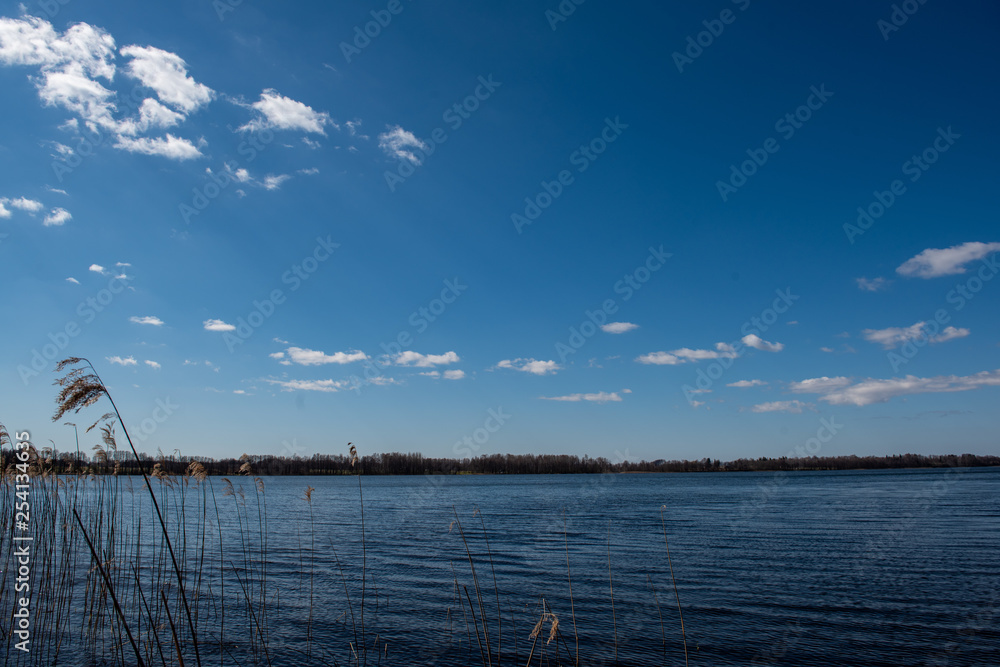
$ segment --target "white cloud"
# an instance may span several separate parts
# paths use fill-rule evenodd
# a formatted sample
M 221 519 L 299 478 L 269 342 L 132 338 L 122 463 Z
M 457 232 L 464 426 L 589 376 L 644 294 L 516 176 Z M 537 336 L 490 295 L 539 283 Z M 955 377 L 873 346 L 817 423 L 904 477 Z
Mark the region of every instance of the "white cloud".
M 66 277 L 66 281 L 71 283 L 74 284 L 79 285 L 80 283 L 78 280 L 72 277 L 68 277 L 67 279 Z
M 891 282 L 882 277 L 878 277 L 870 280 L 864 277 L 856 278 L 857 287 L 863 291 L 876 292 L 887 288 L 890 283 Z
M 160 100 L 172 106 L 185 114 L 189 114 L 211 101 L 214 93 L 210 88 L 195 81 L 187 72 L 187 64 L 179 55 L 150 46 L 129 45 L 120 50 L 121 56 L 133 58 L 125 67 L 125 73 L 138 80 L 145 86 L 154 90 Z
M 420 140 L 412 133 L 397 126 L 387 126 L 388 131 L 378 135 L 379 146 L 389 157 L 408 161 L 415 165 L 422 165 L 422 160 L 412 151 L 416 150 L 427 151 L 428 147 L 424 142 Z
M 823 376 L 823 377 L 807 379 L 802 381 L 794 382 L 789 383 L 789 390 L 795 393 L 824 393 L 828 391 L 833 391 L 845 387 L 851 383 L 850 379 L 842 376 L 836 377 L 832 377 Z
M 321 351 L 305 349 L 297 347 L 289 347 L 287 351 L 289 358 L 293 363 L 306 366 L 332 364 L 345 364 L 368 359 L 367 355 L 361 351 L 337 352 L 332 355 L 327 355 Z
M 977 242 L 968 242 L 963 244 L 941 249 L 927 249 L 902 264 L 895 270 L 901 275 L 909 277 L 930 278 L 949 275 L 966 273 L 965 264 L 983 258 L 992 253 L 1000 251 L 1000 242 L 987 243 Z
M 554 361 L 550 360 L 544 361 L 527 358 L 519 358 L 512 360 L 503 360 L 497 363 L 496 368 L 510 369 L 537 375 L 542 375 L 553 374 L 562 368 Z
M 131 316 L 128 321 L 139 324 L 155 326 L 161 326 L 165 323 L 161 319 L 155 316 Z
M 101 274 L 105 274 L 105 268 L 102 266 L 95 263 L 89 266 L 89 271 Z
M 465 378 L 465 371 L 456 369 L 454 370 L 448 370 L 444 371 L 443 375 L 444 379 L 451 380 L 459 380 Z
M 835 350 L 832 348 L 825 346 L 824 346 L 819 349 L 822 351 L 828 353 L 833 353 Z
M 125 366 L 133 366 L 138 364 L 135 358 L 131 356 L 124 358 L 120 356 L 105 357 L 110 363 Z
M 149 360 L 145 360 L 144 363 L 150 367 L 155 370 L 158 370 L 162 368 L 161 364 L 155 361 Z
M 278 352 L 272 353 L 268 355 L 270 358 L 279 360 L 284 358 L 286 353 L 278 351 L 280 352 Z
M 784 345 L 781 343 L 772 343 L 764 340 L 755 334 L 749 334 L 740 339 L 744 344 L 758 350 L 770 352 L 778 352 L 783 350 Z
M 796 400 L 780 401 L 768 402 L 755 405 L 750 410 L 755 413 L 776 412 L 785 412 L 797 414 L 801 414 L 804 408 L 810 407 L 810 404 Z
M 236 389 L 238 390 L 233 390 L 233 393 L 239 395 L 248 395 L 246 391 L 241 389 Z
M 598 393 L 580 393 L 562 396 L 548 397 L 539 397 L 544 400 L 567 402 L 578 402 L 582 401 L 602 403 L 611 402 L 620 402 L 624 399 L 616 392 L 600 392 Z
M 36 213 L 42 209 L 43 205 L 41 202 L 23 197 L 12 199 L 6 199 L 0 200 L 14 208 L 31 213 Z
M 313 391 L 333 393 L 338 391 L 348 386 L 348 381 L 333 381 L 331 378 L 326 380 L 292 380 L 288 381 L 266 380 L 268 382 L 282 387 L 282 391 Z
M 742 380 L 727 384 L 726 386 L 730 387 L 741 388 L 746 388 L 766 385 L 767 383 L 763 381 L 758 379 L 752 380 Z
M 163 138 L 155 138 L 143 137 L 137 138 L 119 137 L 113 147 L 131 152 L 149 155 L 159 156 L 182 161 L 202 157 L 202 152 L 188 140 L 176 137 L 169 133 Z
M 922 321 L 905 328 L 893 327 L 879 330 L 871 329 L 862 330 L 862 336 L 870 342 L 881 344 L 886 349 L 892 349 L 907 342 L 926 338 L 931 343 L 939 343 L 968 336 L 971 332 L 967 329 L 950 326 L 945 328 L 940 334 L 928 336 L 926 331 L 927 323 Z
M 970 330 L 966 328 L 958 328 L 951 326 L 944 328 L 941 334 L 930 338 L 930 343 L 938 343 L 965 337 L 970 335 Z
M 720 342 L 716 344 L 716 350 L 710 350 L 683 348 L 667 352 L 660 351 L 640 356 L 635 360 L 639 363 L 657 365 L 674 365 L 711 359 L 726 358 L 735 358 L 739 356 L 734 347 L 728 344 Z
M 43 220 L 43 226 L 60 226 L 73 218 L 70 212 L 62 208 L 53 208 Z
M 320 169 L 314 167 L 310 168 L 300 169 L 296 172 L 303 175 L 315 175 L 320 173 Z
M 328 112 L 318 112 L 307 105 L 287 97 L 282 96 L 273 89 L 267 89 L 261 92 L 260 100 L 250 106 L 261 115 L 240 128 L 242 130 L 280 129 L 285 130 L 298 130 L 325 135 L 324 126 L 329 125 L 337 126 L 331 121 Z
M 903 378 L 877 379 L 870 378 L 857 382 L 849 381 L 845 378 L 835 378 L 844 382 L 838 386 L 818 384 L 810 390 L 799 389 L 799 393 L 818 393 L 823 401 L 836 405 L 848 405 L 863 406 L 884 402 L 899 396 L 924 393 L 947 393 L 971 390 L 989 386 L 1000 386 L 1000 369 L 993 371 L 985 371 L 969 376 L 940 376 L 929 378 L 923 378 L 909 375 Z M 801 385 L 808 381 L 801 383 L 791 383 Z
M 613 334 L 621 334 L 638 328 L 638 325 L 626 322 L 613 322 L 601 326 L 602 331 Z
M 5 201 L 7 200 L 0 199 L 0 219 L 10 218 L 12 214 L 10 210 L 5 207 Z
M 283 174 L 281 175 L 270 175 L 266 176 L 263 182 L 263 187 L 267 190 L 275 190 L 280 188 L 283 183 L 292 178 L 291 175 Z
M 424 355 L 411 350 L 407 350 L 396 355 L 393 361 L 396 365 L 402 366 L 423 367 L 421 368 L 432 367 L 438 365 L 445 365 L 458 362 L 460 358 L 453 350 L 441 355 Z
M 226 332 L 235 330 L 235 326 L 218 319 L 208 319 L 203 322 L 204 329 L 209 331 Z

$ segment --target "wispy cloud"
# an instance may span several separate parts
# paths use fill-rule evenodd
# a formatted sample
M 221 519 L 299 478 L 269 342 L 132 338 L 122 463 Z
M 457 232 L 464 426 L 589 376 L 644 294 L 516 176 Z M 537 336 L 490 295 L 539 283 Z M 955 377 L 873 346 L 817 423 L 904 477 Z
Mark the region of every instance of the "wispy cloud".
M 621 334 L 639 328 L 637 324 L 625 322 L 613 322 L 611 323 L 605 324 L 600 327 L 604 332 L 612 334 Z
M 165 323 L 161 319 L 155 316 L 131 316 L 128 321 L 138 324 L 157 326 L 161 326 Z
M 886 289 L 891 282 L 882 277 L 877 277 L 870 280 L 864 277 L 856 278 L 856 282 L 859 289 L 863 291 L 876 292 Z
M 796 400 L 791 400 L 787 401 L 776 401 L 763 403 L 752 406 L 751 411 L 756 413 L 777 412 L 783 412 L 797 414 L 802 413 L 803 409 L 811 407 L 811 404 Z
M 579 402 L 583 401 L 588 402 L 604 403 L 611 402 L 620 402 L 624 399 L 616 392 L 599 392 L 597 393 L 579 393 L 561 396 L 547 397 L 539 397 L 543 400 L 566 402 Z
M 312 391 L 332 393 L 337 392 L 349 386 L 348 381 L 335 381 L 331 379 L 321 380 L 291 380 L 287 381 L 273 380 L 270 379 L 265 381 L 271 384 L 280 386 L 283 391 Z
M 155 361 L 151 360 L 145 360 L 144 363 L 150 367 L 155 370 L 158 370 L 162 368 L 161 364 Z
M 387 131 L 382 133 L 378 136 L 379 146 L 388 156 L 396 159 L 408 161 L 415 165 L 421 165 L 421 159 L 412 151 L 417 150 L 426 151 L 429 147 L 412 133 L 403 129 L 398 125 L 393 126 L 387 126 Z
M 948 275 L 961 274 L 966 272 L 965 265 L 973 261 L 983 258 L 992 253 L 1000 251 L 1000 242 L 985 243 L 979 242 L 968 242 L 963 244 L 941 249 L 927 249 L 905 262 L 895 270 L 898 274 L 908 277 L 931 278 Z
M 927 322 L 922 321 L 908 327 L 891 327 L 883 329 L 866 329 L 862 331 L 862 337 L 867 341 L 880 344 L 886 349 L 892 349 L 907 342 L 925 338 L 931 343 L 939 343 L 968 336 L 970 331 L 964 328 L 958 328 L 951 326 L 947 327 L 939 334 L 927 336 Z
M 926 378 L 909 375 L 902 378 L 877 379 L 869 378 L 855 382 L 846 378 L 821 378 L 792 383 L 790 389 L 798 393 L 813 393 L 821 395 L 819 399 L 835 405 L 846 405 L 865 406 L 876 403 L 883 403 L 899 396 L 926 393 L 946 393 L 967 391 L 984 387 L 1000 386 L 1000 369 L 992 371 L 984 371 L 973 375 L 963 376 L 950 375 Z
M 107 361 L 113 364 L 125 366 L 134 366 L 138 364 L 135 358 L 131 356 L 124 358 L 120 356 L 113 356 L 109 357 L 106 357 Z
M 784 349 L 784 345 L 781 343 L 772 343 L 764 340 L 755 334 L 750 334 L 745 336 L 741 339 L 744 344 L 758 350 L 770 352 L 778 352 Z

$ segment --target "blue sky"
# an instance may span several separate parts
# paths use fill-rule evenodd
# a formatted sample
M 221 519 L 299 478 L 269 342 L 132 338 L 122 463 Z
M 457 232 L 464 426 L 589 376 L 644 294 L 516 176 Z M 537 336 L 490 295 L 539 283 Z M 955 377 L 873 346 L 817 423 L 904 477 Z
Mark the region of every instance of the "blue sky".
M 998 13 L 992 3 L 849 3 L 778 7 L 750 0 L 670 4 L 555 3 L 279 2 L 59 3 L 0 3 L 0 85 L 4 89 L 0 147 L 0 258 L 6 270 L 0 293 L 5 312 L 0 421 L 65 450 L 73 447 L 72 428 L 51 422 L 55 360 L 72 355 L 93 359 L 144 450 L 210 455 L 338 453 L 352 440 L 363 452 L 418 451 L 437 457 L 502 452 L 564 452 L 631 459 L 966 452 L 995 453 L 1000 354 L 996 186 Z

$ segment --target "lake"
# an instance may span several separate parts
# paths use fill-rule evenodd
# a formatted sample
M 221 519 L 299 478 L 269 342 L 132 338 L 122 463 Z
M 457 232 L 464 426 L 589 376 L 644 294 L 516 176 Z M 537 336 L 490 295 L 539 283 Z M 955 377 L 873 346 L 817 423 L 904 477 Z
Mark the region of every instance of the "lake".
M 666 529 L 691 665 L 1000 665 L 1000 468 L 888 471 L 510 476 L 362 477 L 366 543 L 365 630 L 368 664 L 405 665 L 525 664 L 533 645 L 529 633 L 545 607 L 559 619 L 559 638 L 546 646 L 550 623 L 546 622 L 532 658 L 542 664 L 572 664 L 578 635 L 581 665 L 616 664 L 627 665 L 684 665 L 681 627 L 660 518 Z M 238 495 L 224 495 L 222 480 L 212 477 L 226 553 L 265 554 L 267 583 L 257 593 L 270 601 L 266 619 L 271 664 L 350 664 L 360 615 L 362 553 L 358 477 L 278 477 L 264 479 L 264 496 L 258 496 L 251 478 L 232 478 Z M 218 530 L 211 515 L 204 539 L 189 531 L 187 553 L 197 554 L 204 540 L 205 583 L 219 573 Z M 145 492 L 137 481 L 130 510 L 151 529 Z M 237 561 L 231 566 L 241 578 L 225 584 L 230 597 L 256 575 Z M 245 650 L 231 619 L 226 661 Z M 199 638 L 206 664 L 220 664 L 205 630 Z M 481 590 L 480 607 L 465 545 L 472 555 Z M 490 634 L 491 657 L 482 643 L 484 613 Z M 172 522 L 179 520 L 177 500 L 165 504 Z M 572 582 L 574 625 L 567 579 L 567 549 Z M 191 484 L 184 503 L 193 505 L 198 495 Z M 266 531 L 259 531 L 258 510 L 267 514 Z M 502 635 L 502 656 L 496 655 L 498 629 Z M 307 485 L 315 487 L 308 504 L 304 497 Z M 306 648 L 307 625 L 311 626 L 312 645 Z M 497 594 L 502 612 L 498 628 Z

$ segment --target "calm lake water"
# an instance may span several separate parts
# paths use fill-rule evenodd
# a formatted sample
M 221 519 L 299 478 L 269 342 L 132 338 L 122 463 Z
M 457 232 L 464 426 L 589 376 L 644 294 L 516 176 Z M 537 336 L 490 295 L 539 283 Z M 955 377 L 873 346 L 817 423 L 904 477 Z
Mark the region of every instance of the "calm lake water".
M 502 611 L 503 664 L 525 664 L 532 643 L 528 636 L 544 602 L 558 617 L 562 640 L 544 647 L 547 664 L 573 664 L 566 657 L 576 650 L 567 579 L 567 542 L 582 665 L 615 664 L 614 633 L 618 638 L 619 665 L 684 665 L 680 626 L 660 520 L 663 511 L 692 665 L 999 665 L 1000 649 L 1000 468 L 915 471 L 515 476 L 363 477 L 369 579 L 365 622 L 384 648 L 381 657 L 369 650 L 370 665 L 482 665 L 468 606 L 458 603 L 455 581 L 467 587 L 481 624 L 468 558 L 454 515 L 461 520 L 480 581 L 496 659 L 497 621 L 496 596 L 480 515 L 488 535 Z M 361 563 L 358 479 L 350 477 L 265 477 L 270 586 L 280 596 L 270 641 L 273 664 L 310 664 L 283 645 L 303 648 L 308 602 L 309 507 L 302 495 L 311 484 L 315 542 L 314 641 L 345 665 L 354 637 L 345 596 L 345 578 L 358 615 Z M 235 503 L 212 481 L 224 513 Z M 225 539 L 238 545 L 239 537 L 230 524 Z M 609 588 L 609 538 L 615 617 Z M 252 480 L 241 480 L 249 497 Z

